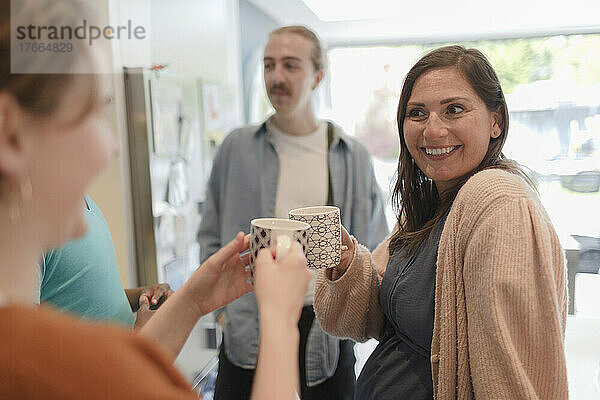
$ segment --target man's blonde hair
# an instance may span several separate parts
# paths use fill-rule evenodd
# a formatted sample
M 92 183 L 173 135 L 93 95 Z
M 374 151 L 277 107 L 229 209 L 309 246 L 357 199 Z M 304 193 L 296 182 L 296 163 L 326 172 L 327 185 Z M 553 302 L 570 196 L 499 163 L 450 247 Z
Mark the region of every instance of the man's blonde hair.
M 311 41 L 313 45 L 313 50 L 311 54 L 311 59 L 315 69 L 317 71 L 326 69 L 326 54 L 323 46 L 317 34 L 305 26 L 297 25 L 285 26 L 272 31 L 269 36 L 286 33 L 297 34 Z

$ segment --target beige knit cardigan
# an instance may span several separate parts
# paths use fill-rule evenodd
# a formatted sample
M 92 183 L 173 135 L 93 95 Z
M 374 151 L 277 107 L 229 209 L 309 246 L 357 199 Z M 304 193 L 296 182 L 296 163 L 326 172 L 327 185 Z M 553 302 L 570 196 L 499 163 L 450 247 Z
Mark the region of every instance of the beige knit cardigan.
M 479 172 L 470 178 L 457 195 L 445 223 L 439 244 L 436 269 L 435 311 L 431 355 L 434 397 L 439 399 L 567 399 L 568 395 L 564 342 L 567 308 L 567 287 L 564 257 L 559 241 L 550 221 L 535 193 L 516 175 L 496 169 Z M 361 341 L 378 337 L 384 318 L 379 302 L 379 288 L 387 264 L 389 239 L 385 239 L 372 254 L 363 245 L 357 245 L 352 263 L 344 275 L 335 281 L 328 280 L 323 270 L 318 277 L 315 296 L 315 312 L 324 330 L 333 335 Z

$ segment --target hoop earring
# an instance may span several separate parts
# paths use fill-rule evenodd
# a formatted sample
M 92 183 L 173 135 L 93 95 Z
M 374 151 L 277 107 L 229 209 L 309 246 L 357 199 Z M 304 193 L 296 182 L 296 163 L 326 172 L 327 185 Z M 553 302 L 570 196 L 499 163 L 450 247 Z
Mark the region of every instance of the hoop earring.
M 17 191 L 11 191 L 8 196 L 8 206 L 9 218 L 12 224 L 16 225 L 20 223 L 27 214 L 33 197 L 32 194 L 32 187 L 30 179 L 27 177 L 21 182 Z

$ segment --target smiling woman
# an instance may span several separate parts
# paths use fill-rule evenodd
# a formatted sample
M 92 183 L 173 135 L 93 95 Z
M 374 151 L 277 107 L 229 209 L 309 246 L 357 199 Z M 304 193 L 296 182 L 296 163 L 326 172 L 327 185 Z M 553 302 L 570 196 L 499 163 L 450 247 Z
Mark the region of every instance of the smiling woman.
M 498 112 L 488 110 L 485 104 L 474 91 L 456 68 L 445 68 L 425 73 L 417 79 L 407 106 L 407 114 L 404 120 L 404 139 L 410 153 L 417 165 L 428 177 L 434 181 L 438 192 L 443 193 L 452 187 L 454 180 L 474 170 L 484 158 L 490 138 L 497 138 L 501 132 L 502 118 Z
M 323 328 L 331 334 L 361 341 L 374 337 L 379 343 L 366 363 L 357 382 L 356 399 L 456 399 L 493 398 L 564 399 L 568 397 L 564 344 L 567 304 L 566 274 L 562 249 L 552 225 L 527 177 L 519 165 L 505 158 L 501 151 L 508 131 L 508 111 L 497 76 L 487 59 L 477 49 L 449 46 L 434 50 L 417 61 L 405 78 L 398 107 L 400 154 L 394 197 L 398 218 L 394 234 L 380 244 L 372 254 L 346 234 L 343 239 L 349 254 L 336 266 L 319 277 L 315 294 L 315 311 Z
M 433 228 L 448 211 L 456 194 L 469 177 L 482 169 L 494 167 L 514 172 L 530 183 L 528 176 L 518 164 L 505 158 L 502 151 L 508 132 L 508 111 L 501 86 L 497 75 L 483 54 L 475 49 L 465 49 L 459 46 L 447 46 L 432 52 L 417 62 L 406 76 L 399 102 L 397 115 L 400 141 L 400 151 L 397 180 L 392 197 L 395 210 L 404 215 L 400 227 L 391 239 L 391 248 L 407 244 L 411 250 L 428 237 Z

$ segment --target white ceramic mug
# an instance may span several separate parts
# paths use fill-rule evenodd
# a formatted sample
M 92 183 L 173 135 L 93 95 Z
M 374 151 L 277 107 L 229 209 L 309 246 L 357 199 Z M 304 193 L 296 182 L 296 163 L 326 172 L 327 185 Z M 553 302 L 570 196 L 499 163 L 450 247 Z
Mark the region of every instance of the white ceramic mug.
M 332 268 L 339 264 L 341 256 L 341 233 L 340 208 L 333 206 L 315 206 L 294 209 L 289 211 L 289 217 L 291 219 L 308 223 L 311 227 L 308 232 L 308 248 L 306 254 L 308 267 L 316 269 L 325 268 Z
M 250 270 L 253 277 L 255 262 L 259 249 L 276 247 L 276 259 L 283 257 L 289 250 L 294 241 L 298 242 L 301 246 L 304 253 L 306 255 L 308 244 L 308 231 L 311 226 L 307 223 L 287 219 L 271 218 L 259 218 L 251 221 L 250 234 Z

